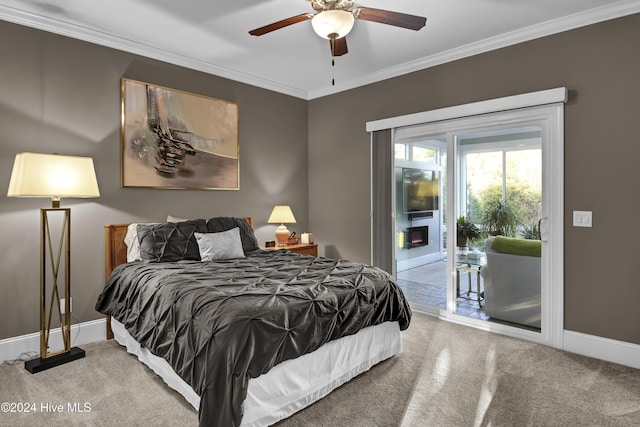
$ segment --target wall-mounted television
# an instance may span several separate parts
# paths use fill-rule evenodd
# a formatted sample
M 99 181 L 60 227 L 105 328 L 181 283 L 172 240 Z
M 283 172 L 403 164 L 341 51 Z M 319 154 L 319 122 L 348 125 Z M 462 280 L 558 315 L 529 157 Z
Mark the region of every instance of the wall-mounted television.
M 407 214 L 437 210 L 439 209 L 439 199 L 440 183 L 439 185 L 440 172 L 438 171 L 408 168 L 403 168 L 402 174 L 403 182 L 403 203 L 404 213 Z

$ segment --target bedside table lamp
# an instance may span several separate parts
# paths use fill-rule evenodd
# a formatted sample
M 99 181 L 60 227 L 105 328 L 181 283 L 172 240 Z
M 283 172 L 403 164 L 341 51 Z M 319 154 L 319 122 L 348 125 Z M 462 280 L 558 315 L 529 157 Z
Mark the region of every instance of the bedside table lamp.
M 280 206 L 275 206 L 268 220 L 268 223 L 273 224 L 280 224 L 276 230 L 275 235 L 278 242 L 278 246 L 282 247 L 286 246 L 288 238 L 290 233 L 284 224 L 287 223 L 297 223 L 290 206 L 283 205 L 278 205 Z
M 92 158 L 26 152 L 17 154 L 14 162 L 7 197 L 52 197 L 52 208 L 41 208 L 40 298 L 40 357 L 25 362 L 25 368 L 31 372 L 36 373 L 84 357 L 84 350 L 71 346 L 71 332 L 70 257 L 70 208 L 60 208 L 60 197 L 87 198 L 99 197 L 99 191 Z M 53 321 L 59 321 L 64 349 L 57 351 L 49 352 L 49 341 Z M 59 290 L 58 277 L 64 277 L 63 290 Z M 52 239 L 52 228 L 60 233 L 56 239 Z M 64 311 L 62 306 L 60 291 L 65 302 Z M 50 290 L 47 290 L 47 281 L 51 279 Z M 55 224 L 51 225 L 54 218 L 58 218 Z M 49 269 L 46 268 L 49 259 Z

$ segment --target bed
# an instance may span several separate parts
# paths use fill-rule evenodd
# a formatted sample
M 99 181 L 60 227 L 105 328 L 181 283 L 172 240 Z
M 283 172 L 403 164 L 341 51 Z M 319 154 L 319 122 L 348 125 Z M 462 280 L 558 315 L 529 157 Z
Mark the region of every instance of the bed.
M 160 224 L 118 224 L 105 226 L 107 282 L 95 309 L 108 316 L 107 333 L 161 376 L 168 385 L 178 391 L 198 410 L 200 426 L 267 426 L 285 418 L 321 398 L 334 389 L 378 363 L 401 352 L 400 331 L 408 327 L 411 316 L 409 305 L 392 277 L 375 267 L 352 262 L 298 254 L 285 250 L 264 250 L 259 248 L 251 227 L 251 218 L 213 218 Z M 138 230 L 134 239 L 144 260 L 135 262 L 131 256 L 131 230 Z M 223 245 L 223 252 L 234 246 L 233 256 L 214 254 Z

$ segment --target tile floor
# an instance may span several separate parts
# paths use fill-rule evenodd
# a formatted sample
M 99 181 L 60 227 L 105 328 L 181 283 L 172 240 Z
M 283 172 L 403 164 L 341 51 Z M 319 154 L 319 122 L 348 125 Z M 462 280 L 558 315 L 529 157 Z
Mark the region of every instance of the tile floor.
M 418 304 L 424 306 L 435 306 L 446 310 L 446 261 L 443 260 L 421 266 L 404 271 L 398 272 L 397 279 L 400 286 L 410 303 Z M 469 300 L 462 298 L 457 299 L 456 313 L 461 315 L 486 320 L 490 319 L 485 314 L 483 308 L 479 307 L 478 303 L 475 299 L 475 294 L 471 294 L 473 300 Z M 460 289 L 463 296 L 469 288 L 469 277 L 471 280 L 472 290 L 476 290 L 476 275 L 472 273 L 471 277 L 466 273 L 460 273 Z M 480 289 L 482 293 L 484 289 L 482 278 L 480 278 Z

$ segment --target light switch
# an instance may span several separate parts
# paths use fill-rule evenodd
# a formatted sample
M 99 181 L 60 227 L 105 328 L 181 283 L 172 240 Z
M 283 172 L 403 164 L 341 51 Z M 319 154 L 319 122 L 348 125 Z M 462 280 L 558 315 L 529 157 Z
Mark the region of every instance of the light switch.
M 573 226 L 578 227 L 592 227 L 592 211 L 573 211 Z

